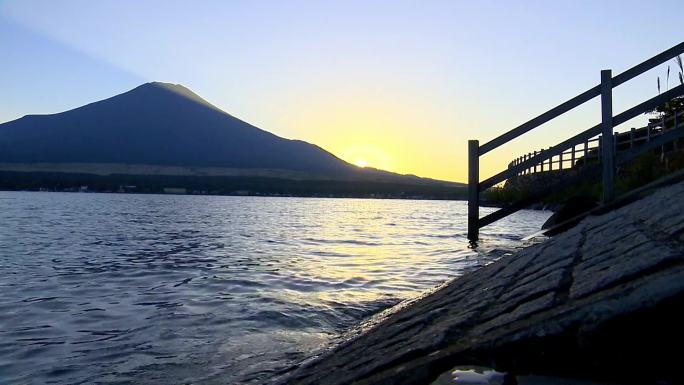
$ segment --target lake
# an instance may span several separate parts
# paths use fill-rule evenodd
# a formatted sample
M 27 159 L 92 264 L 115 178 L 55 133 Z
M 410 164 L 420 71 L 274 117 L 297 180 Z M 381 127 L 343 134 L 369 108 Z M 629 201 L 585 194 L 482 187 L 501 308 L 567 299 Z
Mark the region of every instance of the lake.
M 0 192 L 0 384 L 144 383 L 149 384 L 261 384 L 314 353 L 334 344 L 342 332 L 376 313 L 446 281 L 491 262 L 493 257 L 469 249 L 466 235 L 466 202 L 454 201 L 291 198 L 15 192 Z M 537 231 L 550 212 L 524 210 L 481 231 L 482 249 L 510 249 L 520 245 L 521 238 Z

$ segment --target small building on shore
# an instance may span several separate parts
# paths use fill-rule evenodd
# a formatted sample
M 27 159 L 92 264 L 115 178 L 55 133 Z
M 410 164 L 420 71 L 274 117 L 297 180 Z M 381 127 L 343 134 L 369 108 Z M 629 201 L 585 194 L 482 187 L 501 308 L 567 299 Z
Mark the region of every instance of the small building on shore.
M 186 188 L 176 187 L 165 187 L 164 186 L 163 191 L 165 194 L 187 194 L 187 190 Z

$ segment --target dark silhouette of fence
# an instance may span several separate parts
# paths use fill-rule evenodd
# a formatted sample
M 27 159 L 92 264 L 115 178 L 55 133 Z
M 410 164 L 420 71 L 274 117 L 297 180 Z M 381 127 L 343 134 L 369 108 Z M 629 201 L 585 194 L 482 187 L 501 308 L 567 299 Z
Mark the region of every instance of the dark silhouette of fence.
M 481 218 L 479 216 L 480 193 L 488 188 L 515 176 L 542 168 L 546 164 L 552 168 L 555 161 L 562 166 L 567 158 L 573 165 L 577 159 L 577 146 L 581 147 L 583 156 L 592 155 L 592 150 L 600 161 L 604 204 L 614 200 L 614 183 L 616 166 L 632 159 L 639 155 L 674 141 L 684 136 L 684 130 L 679 129 L 681 124 L 675 121 L 673 130 L 656 129 L 652 130 L 649 124 L 644 131 L 646 136 L 641 135 L 635 136 L 637 130 L 632 130 L 627 134 L 632 136 L 629 149 L 618 151 L 625 144 L 620 138 L 624 138 L 625 133 L 615 133 L 613 128 L 637 116 L 650 111 L 676 97 L 684 95 L 684 85 L 677 86 L 637 105 L 617 115 L 613 115 L 612 106 L 612 89 L 645 72 L 679 55 L 684 53 L 684 42 L 675 46 L 613 77 L 611 70 L 602 70 L 600 84 L 588 90 L 480 146 L 478 140 L 468 140 L 469 164 L 468 193 L 468 239 L 474 243 L 478 238 L 479 229 L 507 216 L 527 206 L 530 200 L 515 202 Z M 523 156 L 515 161 L 506 169 L 482 181 L 479 180 L 479 158 L 487 153 L 512 140 L 598 96 L 601 96 L 601 123 L 594 126 L 560 143 L 546 149 Z M 676 113 L 672 119 L 678 119 Z
M 682 127 L 684 112 L 676 111 L 674 115 L 660 119 L 652 119 L 647 126 L 639 128 L 633 128 L 625 132 L 615 132 L 613 142 L 616 155 L 619 159 L 626 154 L 621 153 L 655 140 L 660 136 L 668 132 Z M 569 149 L 559 154 L 529 168 L 518 172 L 517 175 L 524 175 L 537 173 L 570 169 L 575 169 L 588 164 L 591 159 L 600 159 L 601 155 L 601 134 L 578 145 L 574 145 Z M 537 155 L 544 150 L 540 150 L 525 154 L 515 159 L 509 163 L 509 169 Z M 672 150 L 678 150 L 676 140 L 672 144 Z M 661 150 L 665 152 L 665 144 L 661 144 Z

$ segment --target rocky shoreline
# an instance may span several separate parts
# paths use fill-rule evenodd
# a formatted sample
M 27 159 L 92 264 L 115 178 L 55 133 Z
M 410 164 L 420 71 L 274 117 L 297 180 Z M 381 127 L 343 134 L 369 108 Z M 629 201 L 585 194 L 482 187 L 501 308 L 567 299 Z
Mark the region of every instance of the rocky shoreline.
M 278 384 L 308 385 L 319 384 L 428 384 L 456 365 L 480 365 L 518 376 L 531 374 L 623 383 L 659 384 L 682 383 L 684 378 L 678 366 L 678 350 L 684 342 L 682 307 L 684 303 L 684 182 L 661 189 L 649 196 L 604 215 L 589 217 L 570 230 L 452 281 L 421 297 L 383 314 L 360 326 L 351 338 L 325 354 L 303 364 L 276 380 Z

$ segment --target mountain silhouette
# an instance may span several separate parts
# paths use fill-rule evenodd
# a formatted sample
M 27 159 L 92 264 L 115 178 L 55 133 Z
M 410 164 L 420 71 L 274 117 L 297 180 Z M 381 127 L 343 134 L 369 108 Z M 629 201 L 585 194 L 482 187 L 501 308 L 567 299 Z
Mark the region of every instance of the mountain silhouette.
M 180 166 L 246 168 L 271 168 L 336 172 L 348 170 L 351 166 L 318 147 L 302 141 L 284 139 L 253 126 L 218 109 L 185 87 L 166 83 L 153 82 L 142 85 L 128 92 L 65 112 L 48 115 L 31 115 L 0 125 L 0 162 L 97 163 L 129 163 Z
M 263 175 L 277 177 L 306 179 L 375 180 L 408 183 L 434 183 L 434 180 L 373 169 L 362 169 L 346 162 L 317 146 L 303 141 L 282 138 L 247 123 L 219 109 L 182 85 L 158 82 L 144 84 L 122 94 L 61 113 L 45 115 L 29 115 L 0 125 L 0 170 L 29 171 L 90 172 L 104 174 L 148 174 L 173 172 L 178 175 L 191 171 L 206 175 L 217 173 L 227 175 L 225 170 L 240 170 L 239 175 Z

